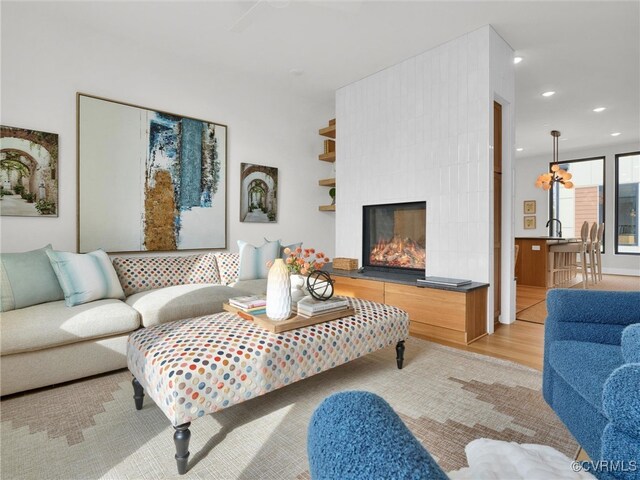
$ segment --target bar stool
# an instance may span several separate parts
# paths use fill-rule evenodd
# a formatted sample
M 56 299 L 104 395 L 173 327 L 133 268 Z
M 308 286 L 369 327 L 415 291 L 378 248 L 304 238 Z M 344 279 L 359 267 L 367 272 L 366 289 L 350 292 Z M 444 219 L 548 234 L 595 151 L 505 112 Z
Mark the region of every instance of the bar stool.
M 590 231 L 589 254 L 590 265 L 589 265 L 591 272 L 592 283 L 595 284 L 597 283 L 599 279 L 596 272 L 597 267 L 596 260 L 597 256 L 596 249 L 599 253 L 598 234 L 598 223 L 594 222 L 591 227 Z
M 587 288 L 589 273 L 589 269 L 593 274 L 593 263 L 591 263 L 591 254 L 592 248 L 589 224 L 586 220 L 581 227 L 581 250 L 579 254 L 578 269 L 582 272 L 583 278 L 583 288 Z
M 580 253 L 580 241 L 553 245 L 549 246 L 549 269 L 551 285 L 555 287 L 568 282 L 576 275 L 577 269 L 576 255 Z
M 597 233 L 596 242 L 594 246 L 595 253 L 596 269 L 596 275 L 599 281 L 602 281 L 603 278 L 602 273 L 602 256 L 601 252 L 603 240 L 604 229 L 605 225 L 602 222 L 598 227 Z
M 589 224 L 585 221 L 582 226 L 581 231 L 581 237 L 580 241 L 550 246 L 550 272 L 553 286 L 557 285 L 556 278 L 572 279 L 577 275 L 579 269 L 582 274 L 582 278 L 583 288 L 586 289 L 588 284 L 589 254 L 591 247 L 591 242 L 589 236 Z

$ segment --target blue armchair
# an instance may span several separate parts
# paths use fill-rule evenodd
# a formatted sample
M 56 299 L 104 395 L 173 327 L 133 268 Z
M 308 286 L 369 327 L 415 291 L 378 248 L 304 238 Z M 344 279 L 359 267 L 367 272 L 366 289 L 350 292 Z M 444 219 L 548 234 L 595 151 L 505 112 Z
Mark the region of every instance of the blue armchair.
M 640 479 L 640 292 L 587 291 L 554 289 L 549 291 L 547 299 L 548 315 L 545 326 L 543 385 L 544 398 L 594 462 L 603 461 L 592 473 L 601 478 Z
M 315 480 L 349 480 L 396 479 L 447 480 L 447 476 L 404 424 L 386 401 L 372 393 L 360 391 L 349 391 L 332 395 L 323 401 L 312 416 L 308 432 L 308 455 L 311 477 Z

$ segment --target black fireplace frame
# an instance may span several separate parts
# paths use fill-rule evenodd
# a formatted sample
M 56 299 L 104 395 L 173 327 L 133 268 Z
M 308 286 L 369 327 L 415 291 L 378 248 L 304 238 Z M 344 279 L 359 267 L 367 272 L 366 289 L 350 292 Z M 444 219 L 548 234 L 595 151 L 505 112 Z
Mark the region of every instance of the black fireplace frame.
M 425 274 L 425 269 L 420 269 L 401 267 L 373 265 L 369 263 L 369 256 L 371 248 L 368 229 L 370 213 L 377 208 L 386 207 L 401 207 L 418 206 L 423 208 L 425 213 L 425 221 L 426 219 L 426 201 L 414 201 L 410 202 L 404 202 L 388 203 L 372 205 L 363 205 L 362 220 L 362 260 L 363 270 L 367 272 L 378 272 L 384 274 L 397 273 L 424 278 Z

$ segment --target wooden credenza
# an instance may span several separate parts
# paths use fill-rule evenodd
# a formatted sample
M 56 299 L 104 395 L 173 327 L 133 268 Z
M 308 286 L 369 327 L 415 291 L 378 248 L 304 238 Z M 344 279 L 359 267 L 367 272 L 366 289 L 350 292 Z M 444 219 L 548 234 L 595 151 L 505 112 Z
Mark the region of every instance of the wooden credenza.
M 407 312 L 410 319 L 410 334 L 418 336 L 438 339 L 460 344 L 468 344 L 486 335 L 487 317 L 487 297 L 488 285 L 484 284 L 468 289 L 449 290 L 411 285 L 377 279 L 348 277 L 334 271 L 332 277 L 334 281 L 334 290 L 336 295 L 356 297 L 395 306 Z

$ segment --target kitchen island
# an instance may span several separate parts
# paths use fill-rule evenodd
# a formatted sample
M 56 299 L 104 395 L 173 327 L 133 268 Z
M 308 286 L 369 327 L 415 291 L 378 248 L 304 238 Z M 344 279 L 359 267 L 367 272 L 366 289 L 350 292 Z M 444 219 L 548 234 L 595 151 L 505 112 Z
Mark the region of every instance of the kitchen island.
M 553 277 L 550 273 L 552 262 L 552 254 L 549 248 L 554 245 L 570 243 L 579 241 L 579 239 L 552 237 L 531 236 L 533 237 L 515 237 L 515 244 L 519 246 L 519 251 L 516 263 L 515 273 L 518 285 L 524 285 L 550 288 L 553 287 Z

